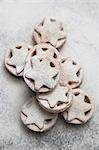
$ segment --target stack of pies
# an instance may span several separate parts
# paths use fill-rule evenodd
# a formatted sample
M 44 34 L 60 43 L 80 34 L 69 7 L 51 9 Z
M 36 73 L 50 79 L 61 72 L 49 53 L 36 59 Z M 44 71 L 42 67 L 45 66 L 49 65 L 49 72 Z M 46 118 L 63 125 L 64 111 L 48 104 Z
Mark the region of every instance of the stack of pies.
M 17 77 L 23 77 L 25 82 L 30 89 L 35 92 L 35 96 L 34 96 L 23 105 L 21 112 L 21 118 L 23 123 L 30 129 L 34 131 L 41 132 L 45 131 L 49 129 L 56 123 L 59 113 L 61 114 L 67 123 L 78 124 L 83 124 L 87 122 L 91 117 L 94 111 L 94 104 L 93 100 L 86 92 L 82 91 L 79 87 L 83 80 L 83 70 L 79 63 L 75 60 L 71 58 L 66 56 L 62 59 L 58 50 L 65 42 L 67 37 L 65 33 L 64 28 L 61 22 L 55 19 L 51 18 L 44 18 L 39 24 L 34 27 L 33 32 L 33 38 L 37 45 L 31 46 L 25 43 L 20 43 L 11 47 L 7 51 L 5 58 L 5 66 L 9 72 Z

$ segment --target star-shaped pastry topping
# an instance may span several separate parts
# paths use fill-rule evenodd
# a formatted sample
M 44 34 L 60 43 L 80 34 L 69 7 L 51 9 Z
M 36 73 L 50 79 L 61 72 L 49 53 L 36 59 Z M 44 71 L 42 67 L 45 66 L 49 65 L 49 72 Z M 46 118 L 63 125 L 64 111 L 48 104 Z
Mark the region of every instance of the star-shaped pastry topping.
M 11 48 L 12 56 L 8 61 L 7 64 L 12 66 L 16 67 L 16 74 L 20 74 L 24 69 L 25 61 L 28 54 L 28 48 L 25 48 L 23 47 L 19 49 L 16 48 L 12 49 Z
M 72 60 L 68 60 L 67 58 L 66 62 L 65 62 L 62 64 L 63 68 L 67 81 L 78 82 L 79 82 L 79 78 L 76 73 L 80 70 L 81 67 L 77 64 L 73 64 Z
M 44 126 L 44 121 L 45 121 L 49 119 L 53 120 L 52 119 L 56 116 L 52 114 L 44 111 L 39 105 L 36 100 L 36 99 L 33 100 L 28 102 L 24 105 L 22 109 L 22 113 L 26 116 L 26 120 L 25 118 L 24 122 L 25 120 L 24 124 L 29 125 L 35 124 L 39 129 L 42 129 Z
M 33 51 L 32 53 L 31 51 L 32 55 L 34 51 L 35 55 L 34 56 L 36 55 L 37 56 L 40 58 L 44 58 L 42 59 L 47 58 L 54 58 L 60 61 L 60 56 L 58 51 L 52 46 L 48 44 L 44 43 L 45 44 L 41 43 L 42 44 L 39 44 L 34 47 Z
M 77 63 L 73 60 L 69 58 L 65 59 L 63 59 L 62 62 L 62 67 L 61 76 L 60 83 L 63 85 L 67 83 L 72 87 L 70 88 L 75 88 L 76 87 L 81 83 L 83 76 L 83 71 L 79 64 Z
M 40 102 L 41 99 L 41 101 L 43 100 L 46 101 L 44 100 L 48 101 L 49 105 L 51 108 L 55 107 L 55 105 L 59 102 L 67 103 L 68 101 L 68 97 L 66 95 L 68 94 L 69 88 L 65 86 L 61 86 L 59 83 L 56 88 L 52 91 L 48 93 L 43 93 L 45 94 L 41 93 L 42 94 L 39 93 L 38 97 Z
M 43 20 L 43 23 L 42 23 L 37 26 L 36 26 L 34 30 L 40 34 L 41 36 L 40 42 L 44 43 L 49 42 L 54 46 L 55 46 L 57 45 L 57 41 L 61 39 L 65 39 L 66 37 L 66 36 L 63 30 L 62 24 L 58 21 L 57 21 L 54 19 L 47 19 L 47 18 Z
M 27 70 L 25 74 L 25 77 L 29 79 L 32 79 L 34 82 L 34 88 L 37 92 L 41 87 L 45 86 L 51 89 L 55 87 L 58 82 L 60 73 L 60 71 L 53 63 L 46 59 L 40 61 L 37 57 L 33 57 L 35 58 L 31 58 L 31 69 Z
M 85 97 L 85 95 L 81 93 L 80 94 L 75 96 L 75 93 L 73 97 L 73 102 L 71 106 L 68 110 L 68 115 L 67 119 L 69 122 L 75 119 L 77 119 L 81 121 L 82 122 L 84 122 L 85 118 L 86 118 L 85 113 L 86 112 L 90 110 L 91 110 L 92 106 L 91 107 L 91 103 L 88 103 L 84 101 Z

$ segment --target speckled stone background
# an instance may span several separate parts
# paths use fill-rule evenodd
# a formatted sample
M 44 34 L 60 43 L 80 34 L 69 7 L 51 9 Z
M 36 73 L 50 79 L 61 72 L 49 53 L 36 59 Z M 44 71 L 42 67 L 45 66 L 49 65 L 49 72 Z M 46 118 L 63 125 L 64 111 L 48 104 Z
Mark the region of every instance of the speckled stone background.
M 19 0 L 0 0 L 0 150 L 99 150 L 99 87 L 99 0 L 36 0 Z M 62 20 L 66 29 L 67 35 L 67 42 L 61 51 L 61 55 L 71 56 L 77 59 L 81 64 L 84 69 L 84 81 L 81 87 L 83 89 L 87 92 L 94 98 L 96 105 L 96 109 L 93 118 L 86 124 L 82 126 L 70 125 L 66 124 L 62 117 L 59 118 L 55 126 L 49 131 L 41 134 L 32 132 L 23 125 L 20 119 L 20 111 L 22 106 L 33 94 L 21 78 L 20 79 L 12 76 L 6 70 L 4 66 L 4 57 L 6 49 L 12 44 L 17 42 L 24 41 L 32 45 L 32 30 L 34 25 L 45 16 L 50 16 L 48 15 L 57 17 Z

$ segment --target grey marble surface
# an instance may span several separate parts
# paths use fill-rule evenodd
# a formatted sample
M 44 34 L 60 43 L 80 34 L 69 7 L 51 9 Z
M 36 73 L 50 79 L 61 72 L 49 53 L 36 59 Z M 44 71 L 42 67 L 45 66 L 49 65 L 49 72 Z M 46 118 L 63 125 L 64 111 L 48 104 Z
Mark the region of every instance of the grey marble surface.
M 1 0 L 0 3 L 0 150 L 99 150 L 99 87 L 99 30 L 99 1 L 97 0 L 49 0 L 33 0 L 29 1 L 21 0 Z M 54 16 L 60 18 L 63 22 L 66 30 L 67 36 L 67 42 L 64 47 L 60 51 L 61 55 L 69 56 L 73 57 L 79 61 L 84 69 L 84 80 L 81 88 L 90 94 L 95 100 L 96 108 L 93 118 L 89 122 L 82 126 L 70 125 L 66 124 L 60 116 L 55 126 L 49 131 L 41 134 L 32 132 L 23 125 L 20 119 L 20 111 L 22 106 L 32 95 L 32 93 L 21 78 L 14 77 L 10 74 L 6 70 L 4 66 L 4 58 L 6 50 L 11 44 L 22 41 L 32 44 L 32 31 L 33 27 L 38 21 L 45 16 Z

